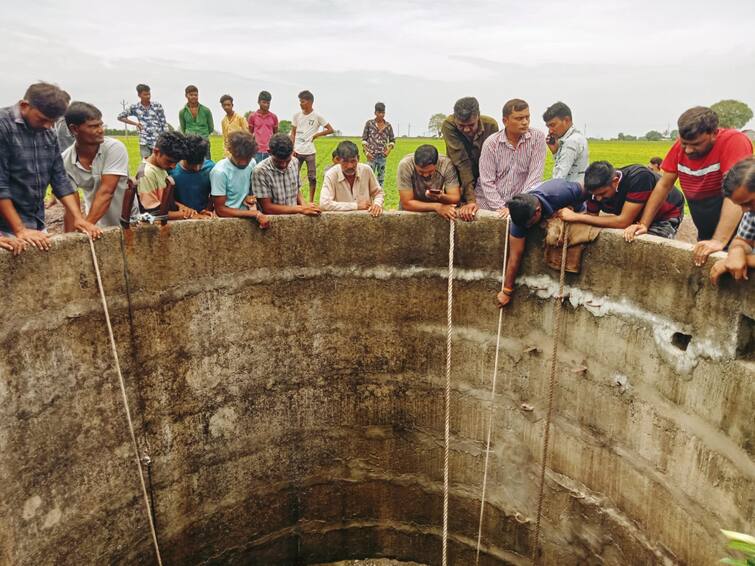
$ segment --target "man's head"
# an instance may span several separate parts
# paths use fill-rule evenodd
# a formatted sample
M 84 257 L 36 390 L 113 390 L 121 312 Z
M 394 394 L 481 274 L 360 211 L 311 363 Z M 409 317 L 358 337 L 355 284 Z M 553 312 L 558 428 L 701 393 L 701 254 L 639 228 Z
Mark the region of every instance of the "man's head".
M 257 150 L 257 146 L 255 138 L 249 132 L 237 131 L 229 134 L 227 141 L 232 163 L 239 168 L 243 169 L 247 167 L 253 158 Z
M 185 145 L 185 138 L 180 132 L 170 131 L 161 134 L 156 141 L 152 156 L 152 163 L 158 167 L 165 170 L 170 170 L 174 168 L 178 162 L 184 158 L 186 148 Z
M 723 195 L 731 199 L 736 204 L 740 205 L 745 212 L 755 212 L 755 157 L 749 157 L 740 161 L 731 168 L 726 175 L 723 186 Z
M 149 105 L 151 100 L 151 90 L 149 86 L 145 84 L 139 84 L 136 86 L 136 90 L 142 105 Z
M 66 111 L 65 116 L 66 123 L 69 129 L 79 144 L 101 144 L 104 140 L 104 125 L 102 119 L 102 115 L 99 109 L 89 103 L 74 101 L 70 105 Z
M 381 102 L 377 102 L 374 107 L 375 113 L 376 118 L 383 120 L 385 116 L 386 108 L 385 109 L 385 104 Z
M 599 202 L 612 198 L 616 193 L 620 180 L 620 176 L 611 163 L 604 161 L 597 161 L 590 164 L 585 171 L 584 186 L 586 191 L 592 194 L 593 198 Z
M 271 136 L 269 143 L 269 152 L 272 158 L 274 165 L 279 169 L 284 170 L 289 166 L 293 152 L 293 143 L 291 139 L 288 135 L 282 133 L 278 133 Z
M 420 146 L 415 150 L 414 157 L 414 162 L 415 170 L 420 177 L 428 179 L 435 173 L 439 156 L 438 151 L 433 145 L 425 144 Z
M 41 130 L 52 128 L 56 120 L 64 115 L 70 101 L 70 96 L 56 85 L 43 82 L 39 82 L 29 86 L 23 98 L 19 103 L 20 112 L 27 125 L 32 129 Z
M 309 90 L 303 90 L 298 95 L 301 110 L 307 113 L 311 111 L 313 106 L 314 96 Z
M 181 163 L 185 170 L 193 172 L 200 172 L 206 158 L 209 142 L 200 136 L 195 134 L 185 135 L 185 148 L 184 157 Z
M 678 119 L 679 138 L 682 149 L 690 160 L 701 159 L 710 152 L 715 142 L 719 122 L 718 115 L 710 108 L 698 106 L 685 111 Z
M 464 97 L 456 101 L 453 111 L 456 126 L 466 137 L 471 138 L 475 135 L 479 127 L 479 119 L 480 113 L 478 100 L 473 97 Z
M 502 115 L 504 127 L 507 133 L 515 135 L 522 135 L 528 131 L 530 122 L 530 113 L 528 103 L 520 99 L 511 99 L 504 104 L 502 111 Z
M 193 105 L 198 104 L 198 88 L 194 85 L 188 85 L 185 89 L 185 94 L 188 104 Z
M 526 227 L 530 227 L 536 224 L 540 221 L 542 214 L 542 206 L 538 198 L 533 195 L 524 193 L 517 195 L 505 203 L 510 213 L 511 221 L 519 226 Z
M 233 99 L 229 94 L 225 94 L 220 97 L 220 102 L 223 109 L 229 116 L 233 114 Z
M 357 146 L 351 141 L 346 140 L 340 142 L 336 148 L 335 153 L 336 162 L 340 165 L 345 176 L 352 177 L 356 174 L 357 167 L 359 162 L 359 154 Z
M 657 157 L 652 157 L 649 162 L 648 168 L 652 171 L 660 174 L 661 170 L 662 159 L 663 158 L 655 156 Z
M 570 109 L 564 102 L 557 102 L 548 108 L 543 115 L 543 119 L 548 129 L 549 133 L 557 138 L 561 138 L 568 130 L 572 125 L 572 114 Z
M 258 104 L 260 109 L 264 111 L 268 111 L 271 103 L 272 98 L 271 94 L 267 91 L 264 90 L 259 93 L 258 98 Z

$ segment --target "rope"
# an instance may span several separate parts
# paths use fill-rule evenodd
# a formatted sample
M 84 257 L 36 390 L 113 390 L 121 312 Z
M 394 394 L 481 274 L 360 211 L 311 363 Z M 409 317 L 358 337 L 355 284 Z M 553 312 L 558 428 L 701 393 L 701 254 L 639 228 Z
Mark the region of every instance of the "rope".
M 503 314 L 502 307 L 499 311 L 494 366 L 490 398 L 490 409 L 488 422 L 486 448 L 485 455 L 479 522 L 476 551 L 476 557 L 475 564 L 478 565 L 479 561 L 485 502 L 487 479 L 488 466 L 491 442 L 491 435 L 495 408 L 494 404 L 496 387 Z M 508 256 L 509 242 L 510 217 L 506 217 L 506 236 L 504 250 L 501 288 L 505 288 L 505 280 Z
M 444 487 L 443 510 L 442 557 L 442 566 L 447 566 L 448 522 L 449 482 L 450 423 L 451 385 L 451 346 L 453 331 L 452 317 L 453 297 L 454 259 L 455 235 L 455 223 L 451 219 L 449 233 L 448 274 L 447 309 L 447 328 L 446 361 L 445 408 L 445 439 L 444 462 Z
M 544 496 L 544 486 L 550 436 L 550 426 L 552 418 L 555 388 L 557 380 L 557 364 L 558 340 L 560 333 L 561 318 L 565 278 L 565 266 L 568 243 L 568 223 L 563 223 L 563 243 L 560 272 L 559 291 L 554 304 L 554 329 L 548 399 L 548 407 L 545 425 L 543 442 L 536 524 L 531 560 L 533 564 L 537 564 L 537 554 L 541 525 Z
M 153 543 L 155 550 L 158 566 L 162 566 L 161 556 L 156 532 L 152 517 L 152 511 L 139 455 L 138 447 L 127 396 L 124 379 L 121 370 L 105 294 L 93 240 L 89 237 L 90 248 L 94 266 L 100 295 L 106 320 L 111 349 L 119 381 L 123 404 L 129 429 L 143 495 Z

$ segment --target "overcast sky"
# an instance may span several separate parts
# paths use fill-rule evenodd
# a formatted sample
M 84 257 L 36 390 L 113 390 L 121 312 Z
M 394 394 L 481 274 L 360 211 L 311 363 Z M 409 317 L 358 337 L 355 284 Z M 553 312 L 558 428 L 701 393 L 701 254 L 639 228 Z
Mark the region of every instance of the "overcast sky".
M 183 88 L 191 82 L 200 88 L 200 101 L 211 108 L 218 124 L 223 114 L 217 99 L 226 92 L 232 95 L 240 112 L 255 108 L 257 95 L 262 88 L 273 93 L 272 110 L 285 120 L 298 110 L 297 92 L 307 88 L 315 93 L 315 109 L 346 134 L 358 134 L 377 100 L 387 103 L 387 118 L 404 134 L 426 134 L 429 117 L 436 112 L 450 113 L 455 99 L 472 94 L 479 99 L 483 112 L 500 120 L 501 105 L 509 98 L 523 98 L 530 103 L 534 126 L 542 127 L 541 114 L 548 105 L 560 99 L 571 107 L 578 127 L 591 136 L 614 137 L 619 131 L 636 134 L 673 127 L 679 114 L 691 105 L 709 105 L 723 98 L 741 99 L 755 109 L 755 0 L 665 0 L 495 1 L 455 0 L 306 1 L 302 0 L 200 2 L 195 0 L 142 2 L 36 1 L 30 4 L 3 0 L 0 27 L 0 105 L 9 105 L 21 98 L 27 85 L 39 79 L 58 83 L 76 99 L 91 102 L 102 110 L 107 124 L 115 127 L 122 100 L 136 102 L 135 84 L 150 84 L 154 100 L 163 103 L 169 121 L 177 126 L 177 113 L 185 102 Z

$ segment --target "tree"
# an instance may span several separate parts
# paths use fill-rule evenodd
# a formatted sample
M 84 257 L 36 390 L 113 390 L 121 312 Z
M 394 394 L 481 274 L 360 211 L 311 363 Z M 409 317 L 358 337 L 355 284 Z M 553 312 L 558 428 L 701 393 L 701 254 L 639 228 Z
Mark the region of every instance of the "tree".
M 441 133 L 442 124 L 446 118 L 446 115 L 442 113 L 435 113 L 430 119 L 428 125 L 428 129 L 432 132 L 439 137 Z
M 679 136 L 679 133 L 677 129 L 673 129 L 669 134 L 669 138 L 672 140 L 676 140 Z
M 711 108 L 719 117 L 719 125 L 724 128 L 733 128 L 742 129 L 753 116 L 753 112 L 748 105 L 743 102 L 735 100 L 722 100 L 712 105 Z
M 243 115 L 245 119 L 248 119 L 250 114 L 254 111 L 250 110 L 246 112 Z
M 289 134 L 292 128 L 292 124 L 291 121 L 287 120 L 281 120 L 279 123 L 278 132 L 280 133 Z
M 644 136 L 646 140 L 651 141 L 658 141 L 662 139 L 663 139 L 663 135 L 660 131 L 652 130 L 647 132 Z

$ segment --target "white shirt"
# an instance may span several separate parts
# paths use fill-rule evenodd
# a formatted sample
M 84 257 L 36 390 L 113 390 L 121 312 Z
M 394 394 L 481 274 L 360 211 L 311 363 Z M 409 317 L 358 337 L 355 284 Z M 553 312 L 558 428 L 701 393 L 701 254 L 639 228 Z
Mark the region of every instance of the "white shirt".
M 294 150 L 297 154 L 306 155 L 317 153 L 312 139 L 313 135 L 328 123 L 326 119 L 314 111 L 308 114 L 301 112 L 295 114 L 292 121 L 292 126 L 296 128 Z
M 358 201 L 368 201 L 373 204 L 383 207 L 384 193 L 371 168 L 363 163 L 358 163 L 353 187 L 349 185 L 340 165 L 335 165 L 326 172 L 321 190 L 320 203 L 322 210 L 331 211 L 349 211 L 358 209 Z

